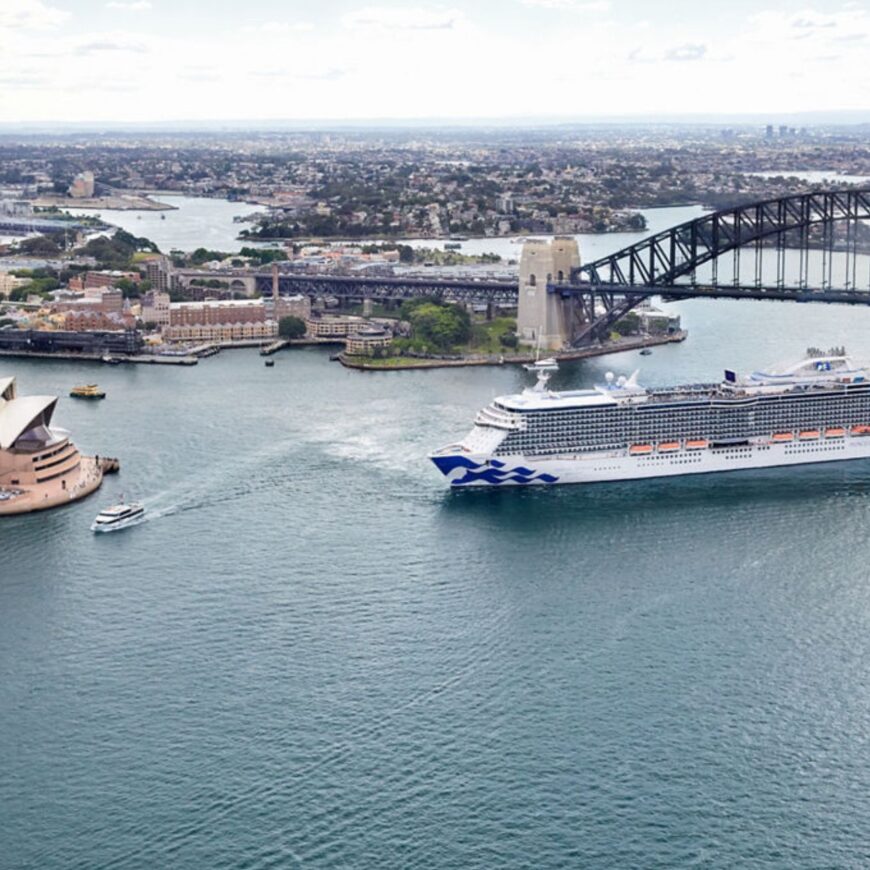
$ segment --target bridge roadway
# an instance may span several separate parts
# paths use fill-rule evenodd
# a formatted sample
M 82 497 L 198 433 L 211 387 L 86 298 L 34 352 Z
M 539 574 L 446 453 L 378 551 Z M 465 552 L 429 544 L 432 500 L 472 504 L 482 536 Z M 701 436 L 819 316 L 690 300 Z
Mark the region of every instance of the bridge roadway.
M 302 294 L 316 296 L 330 295 L 345 299 L 401 300 L 424 296 L 454 301 L 510 307 L 518 304 L 519 283 L 476 280 L 435 279 L 388 277 L 359 277 L 281 274 L 279 278 L 279 290 L 282 295 Z M 819 302 L 861 305 L 870 304 L 870 290 L 747 285 L 677 283 L 667 285 L 625 286 L 584 283 L 547 284 L 547 292 L 567 298 L 575 296 L 593 296 L 610 300 L 614 297 L 637 301 L 656 295 L 668 299 L 706 298 L 804 302 Z M 265 295 L 271 294 L 271 274 L 259 273 L 256 277 L 258 290 Z
M 290 274 L 284 273 L 279 275 L 279 292 L 283 295 L 333 296 L 345 299 L 401 300 L 424 296 L 452 301 L 512 307 L 518 304 L 518 283 L 467 279 L 458 279 L 383 277 L 360 277 Z M 272 291 L 272 277 L 270 273 L 257 273 L 256 278 L 257 290 L 267 297 Z

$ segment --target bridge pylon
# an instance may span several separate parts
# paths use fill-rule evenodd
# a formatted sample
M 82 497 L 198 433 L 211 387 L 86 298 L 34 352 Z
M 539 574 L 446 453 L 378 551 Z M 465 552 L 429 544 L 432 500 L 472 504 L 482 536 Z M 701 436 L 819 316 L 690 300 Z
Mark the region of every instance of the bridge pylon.
M 570 343 L 575 314 L 576 302 L 573 298 L 562 298 L 561 294 L 548 292 L 547 284 L 570 283 L 572 270 L 579 268 L 581 263 L 578 243 L 573 237 L 557 237 L 551 242 L 540 240 L 531 240 L 524 243 L 520 262 L 517 331 L 521 343 L 549 350 L 558 350 Z

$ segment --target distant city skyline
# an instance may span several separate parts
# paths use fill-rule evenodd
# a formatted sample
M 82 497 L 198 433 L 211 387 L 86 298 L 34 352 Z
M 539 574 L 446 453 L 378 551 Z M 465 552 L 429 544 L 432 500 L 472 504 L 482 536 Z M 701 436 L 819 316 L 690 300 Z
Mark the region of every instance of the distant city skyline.
M 452 119 L 457 121 L 522 118 L 538 119 L 782 115 L 833 112 L 860 120 L 869 107 L 870 73 L 864 61 L 870 39 L 870 2 L 760 2 L 737 0 L 725 6 L 677 0 L 644 3 L 637 0 L 483 0 L 467 4 L 336 0 L 318 5 L 277 0 L 211 0 L 4 0 L 0 6 L 0 124 L 96 122 L 126 124 L 221 121 L 268 123 L 296 119 L 331 121 Z

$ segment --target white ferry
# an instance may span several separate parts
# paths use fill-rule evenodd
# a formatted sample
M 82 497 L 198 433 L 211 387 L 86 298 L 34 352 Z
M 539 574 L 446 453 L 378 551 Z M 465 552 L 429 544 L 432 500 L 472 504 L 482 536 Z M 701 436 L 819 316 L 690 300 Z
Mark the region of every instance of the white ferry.
M 637 383 L 638 372 L 618 379 L 608 372 L 605 383 L 586 390 L 554 392 L 547 387 L 551 369 L 538 371 L 538 384 L 517 394 L 498 397 L 478 414 L 468 436 L 433 453 L 430 458 L 453 486 L 586 483 L 783 466 L 870 457 L 870 382 L 867 369 L 844 354 L 809 357 L 792 365 L 740 377 L 728 370 L 721 383 L 646 389 Z
M 106 508 L 99 513 L 91 526 L 91 530 L 95 532 L 108 532 L 125 528 L 142 520 L 145 515 L 144 506 L 140 503 L 121 503 Z

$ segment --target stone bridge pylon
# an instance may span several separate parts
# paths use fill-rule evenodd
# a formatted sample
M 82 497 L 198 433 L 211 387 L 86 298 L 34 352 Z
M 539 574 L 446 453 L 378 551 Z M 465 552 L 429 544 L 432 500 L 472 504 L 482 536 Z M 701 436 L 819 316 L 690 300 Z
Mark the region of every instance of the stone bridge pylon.
M 563 298 L 559 293 L 548 293 L 547 284 L 570 283 L 573 270 L 581 266 L 578 242 L 573 237 L 557 237 L 551 242 L 544 240 L 531 240 L 524 243 L 520 261 L 517 330 L 520 343 L 546 350 L 559 350 L 571 342 L 577 302 L 571 297 Z

